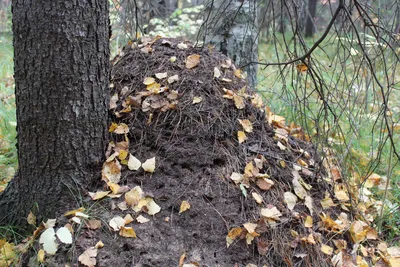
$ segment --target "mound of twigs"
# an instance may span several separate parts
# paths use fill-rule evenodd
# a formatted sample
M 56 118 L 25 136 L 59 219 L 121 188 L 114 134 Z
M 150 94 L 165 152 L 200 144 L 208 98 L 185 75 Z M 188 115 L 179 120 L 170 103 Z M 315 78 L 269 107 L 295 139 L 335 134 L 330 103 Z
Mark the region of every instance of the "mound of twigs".
M 134 225 L 138 239 L 125 241 L 129 249 L 129 260 L 136 259 L 137 266 L 182 266 L 183 262 L 199 266 L 331 266 L 331 253 L 326 246 L 331 244 L 330 238 L 339 232 L 329 228 L 327 220 L 339 214 L 333 206 L 328 216 L 322 213 L 321 201 L 330 189 L 322 180 L 318 156 L 300 127 L 286 124 L 284 118 L 274 114 L 263 105 L 261 96 L 247 88 L 244 74 L 234 66 L 227 57 L 209 47 L 195 47 L 192 43 L 174 39 L 156 38 L 138 43 L 129 43 L 112 62 L 110 112 L 116 127 L 110 127 L 115 144 L 129 141 L 129 152 L 141 161 L 155 157 L 157 166 L 152 174 L 143 170 L 124 171 L 120 183 L 131 188 L 138 185 L 160 205 L 161 209 L 148 223 Z M 182 201 L 189 203 L 191 207 L 182 209 Z M 123 256 L 117 263 L 124 264 Z

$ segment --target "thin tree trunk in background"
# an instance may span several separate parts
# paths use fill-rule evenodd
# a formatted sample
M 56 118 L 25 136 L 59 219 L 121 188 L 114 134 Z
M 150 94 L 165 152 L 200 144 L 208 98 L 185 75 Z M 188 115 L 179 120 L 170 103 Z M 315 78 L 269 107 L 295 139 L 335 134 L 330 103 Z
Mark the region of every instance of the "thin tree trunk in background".
M 215 0 L 207 3 L 207 8 L 211 10 L 210 16 L 206 22 L 206 26 L 203 28 L 203 32 L 205 43 L 210 43 L 215 45 L 216 49 L 229 56 L 238 67 L 245 66 L 244 70 L 247 72 L 249 84 L 253 90 L 257 84 L 257 64 L 249 64 L 252 62 L 258 62 L 258 36 L 257 13 L 257 0 L 229 1 L 219 0 Z M 209 11 L 205 11 L 205 20 Z
M 109 38 L 108 0 L 34 0 L 13 0 L 13 17 L 15 81 L 17 112 L 18 152 L 19 168 L 16 176 L 0 196 L 0 225 L 9 224 L 23 224 L 30 210 L 41 218 L 55 217 L 55 213 L 65 212 L 66 208 L 77 207 L 73 194 L 85 189 L 95 179 L 99 179 L 107 143 L 109 58 Z
M 316 17 L 316 12 L 317 0 L 309 0 L 308 3 L 308 11 L 306 23 L 305 33 L 305 37 L 312 37 L 315 31 L 314 23 L 315 15 Z

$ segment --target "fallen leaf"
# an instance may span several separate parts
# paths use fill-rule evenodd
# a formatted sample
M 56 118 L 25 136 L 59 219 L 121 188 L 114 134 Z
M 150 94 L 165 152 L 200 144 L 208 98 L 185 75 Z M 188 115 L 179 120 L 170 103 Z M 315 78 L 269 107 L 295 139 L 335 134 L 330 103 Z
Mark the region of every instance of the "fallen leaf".
M 30 211 L 27 218 L 27 221 L 29 225 L 36 225 L 36 216 Z
M 138 186 L 136 186 L 125 194 L 125 199 L 126 203 L 130 206 L 133 206 L 138 205 L 138 204 L 140 200 L 143 196 L 143 192 L 141 188 Z
M 246 223 L 243 225 L 244 227 L 248 232 L 248 233 L 252 233 L 255 232 L 255 228 L 256 229 L 258 225 L 255 223 Z
M 288 208 L 288 209 L 292 211 L 294 208 L 297 201 L 297 196 L 294 194 L 290 192 L 285 192 L 284 195 L 284 200 Z
M 92 200 L 98 200 L 103 198 L 109 194 L 111 192 L 109 191 L 97 191 L 96 193 L 90 192 L 89 193 L 90 197 L 91 195 Z
M 76 216 L 74 215 L 78 212 L 84 212 L 85 210 L 85 208 L 84 207 L 80 207 L 79 209 L 72 210 L 65 213 L 64 214 L 65 217 L 72 216 Z
M 182 213 L 190 209 L 191 206 L 188 201 L 184 200 L 183 202 L 182 200 L 182 204 L 181 202 L 179 213 Z
M 119 185 L 111 182 L 108 182 L 107 185 L 111 190 L 113 195 L 114 194 L 115 195 L 119 193 L 120 187 Z
M 193 55 L 189 55 L 186 59 L 185 65 L 187 69 L 191 69 L 194 68 L 199 65 L 200 61 L 200 55 L 196 54 L 191 54 Z
M 306 196 L 305 199 L 305 206 L 309 209 L 311 216 L 313 213 L 313 201 L 311 196 Z
M 296 65 L 297 70 L 300 72 L 307 72 L 308 68 L 309 67 L 305 64 L 303 63 L 299 63 L 301 64 Z
M 96 258 L 98 251 L 98 249 L 93 247 L 91 247 L 87 249 L 78 257 L 79 262 L 84 265 L 90 267 L 94 267 L 96 264 Z
M 263 200 L 262 196 L 255 192 L 252 192 L 252 196 L 258 204 L 260 204 L 264 201 Z
M 44 225 L 46 229 L 51 228 L 53 228 L 54 227 L 56 223 L 56 219 L 48 219 Z
M 234 240 L 242 234 L 243 230 L 241 227 L 233 227 L 228 233 L 227 238 L 226 236 L 227 247 L 228 247 L 232 244 Z
M 202 102 L 203 98 L 202 100 L 202 97 L 197 97 L 196 95 L 193 99 L 193 100 L 192 104 L 196 104 Z
M 109 109 L 113 109 L 117 107 L 117 101 L 119 100 L 118 98 L 118 94 L 115 94 L 110 98 Z
M 152 77 L 145 77 L 143 83 L 143 84 L 148 85 L 152 84 L 156 82 L 154 78 Z
M 233 96 L 233 97 L 235 105 L 237 109 L 242 109 L 246 106 L 245 105 L 243 97 L 236 95 Z
M 176 56 L 172 56 L 172 58 L 171 56 L 169 61 L 172 63 L 174 63 L 176 61 L 177 57 Z
M 62 227 L 58 229 L 56 233 L 57 236 L 60 241 L 65 244 L 72 244 L 72 235 L 70 231 L 65 227 Z
M 239 78 L 243 79 L 242 71 L 239 69 L 235 69 L 237 70 L 233 70 L 235 71 L 233 72 L 236 77 Z
M 167 72 L 163 72 L 165 73 L 156 73 L 155 75 L 157 79 L 161 79 L 169 77 L 168 76 Z
M 52 227 L 47 229 L 41 234 L 39 242 L 41 244 L 43 244 L 43 248 L 47 254 L 53 255 L 56 253 L 58 245 L 57 244 L 55 241 L 55 239 L 56 241 L 54 227 L 53 229 Z
M 136 157 L 131 154 L 129 154 L 128 166 L 129 170 L 135 170 L 135 171 L 139 169 L 140 168 L 142 164 Z
M 243 182 L 244 177 L 243 175 L 239 173 L 233 172 L 230 177 L 230 179 L 236 183 L 237 184 L 241 182 L 242 180 Z
M 115 129 L 113 132 L 117 134 L 125 134 L 129 132 L 129 127 L 128 125 L 124 123 L 120 123 Z
M 221 75 L 221 73 L 219 69 L 217 68 L 219 67 L 214 67 L 214 78 L 219 78 Z
M 100 220 L 94 219 L 90 219 L 92 220 L 87 220 L 86 222 L 86 226 L 90 229 L 95 230 L 100 228 L 102 223 L 101 222 Z
M 142 164 L 142 167 L 146 173 L 147 172 L 153 173 L 155 169 L 156 159 L 155 157 L 148 159 Z
M 151 221 L 149 219 L 141 215 L 139 215 L 136 219 L 137 222 L 141 223 L 145 223 Z
M 189 47 L 184 43 L 178 43 L 177 48 L 180 49 L 186 49 Z
M 38 252 L 37 257 L 38 257 L 38 261 L 41 263 L 44 263 L 45 255 L 45 251 L 42 249 L 41 248 Z
M 244 131 L 238 131 L 238 139 L 239 143 L 243 143 L 244 141 L 248 139 Z
M 136 238 L 136 234 L 133 228 L 131 227 L 127 227 L 121 226 L 119 233 L 119 235 L 124 237 L 131 238 Z
M 320 201 L 320 203 L 323 209 L 329 209 L 331 207 L 336 206 L 331 198 L 326 196 L 323 200 Z
M 97 242 L 95 246 L 96 249 L 100 249 L 104 247 L 104 244 L 101 240 Z
M 305 189 L 300 183 L 298 177 L 299 175 L 297 171 L 292 171 L 292 173 L 294 176 L 293 180 L 292 181 L 293 186 L 295 194 L 301 199 L 303 199 L 308 195 Z
M 274 184 L 274 182 L 270 179 L 265 178 L 261 178 L 256 180 L 256 184 L 260 189 L 265 191 L 270 189 Z
M 148 208 L 147 214 L 152 215 L 156 214 L 156 213 L 160 212 L 161 208 L 152 198 L 150 198 L 147 203 L 147 210 Z
M 102 172 L 102 178 L 106 183 L 110 182 L 115 183 L 117 184 L 120 180 L 121 176 L 121 168 L 122 168 L 118 160 L 117 159 L 113 159 L 115 160 L 109 162 L 105 162 L 103 165 Z
M 312 228 L 313 224 L 313 220 L 311 216 L 307 216 L 305 221 L 304 226 L 307 228 Z
M 170 77 L 169 77 L 167 81 L 168 81 L 169 84 L 171 84 L 178 81 L 179 80 L 179 76 L 178 75 L 174 75 Z
M 125 221 L 121 216 L 117 216 L 113 218 L 112 218 L 109 223 L 109 225 L 114 229 L 112 230 L 116 231 L 120 230 L 121 227 L 125 225 Z
M 323 244 L 321 246 L 321 251 L 324 253 L 328 255 L 332 255 L 333 253 L 333 248 L 327 245 Z
M 352 239 L 354 243 L 360 243 L 366 239 L 369 228 L 369 226 L 365 223 L 361 221 L 358 220 L 353 222 L 352 223 L 349 230 L 351 238 Z
M 125 226 L 126 225 L 134 221 L 133 217 L 129 214 L 127 214 L 127 216 L 126 214 L 124 218 L 125 222 Z
M 242 126 L 245 132 L 249 133 L 253 132 L 253 126 L 251 122 L 249 121 L 251 120 L 245 119 L 243 120 L 239 119 L 239 122 Z
M 282 215 L 280 211 L 274 206 L 270 207 L 264 208 L 261 209 L 261 216 L 275 220 L 280 220 L 280 218 L 279 217 L 283 216 Z

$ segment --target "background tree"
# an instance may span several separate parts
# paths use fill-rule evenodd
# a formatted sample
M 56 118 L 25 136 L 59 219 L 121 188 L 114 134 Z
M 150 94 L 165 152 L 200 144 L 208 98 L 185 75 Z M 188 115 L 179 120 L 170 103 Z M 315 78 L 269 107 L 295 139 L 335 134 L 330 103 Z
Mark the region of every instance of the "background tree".
M 312 37 L 315 31 L 315 21 L 314 21 L 316 13 L 317 1 L 318 0 L 309 0 L 308 3 L 308 10 L 306 23 L 305 32 L 305 37 Z
M 53 217 L 60 207 L 64 207 L 60 212 L 65 211 L 65 206 L 74 205 L 74 194 L 87 187 L 94 179 L 98 179 L 104 158 L 104 153 L 107 142 L 107 120 L 109 64 L 109 25 L 107 0 L 55 0 L 50 2 L 43 0 L 33 1 L 13 0 L 13 19 L 15 79 L 15 85 L 17 109 L 18 154 L 19 168 L 16 176 L 0 196 L 0 224 L 22 223 L 31 209 L 41 217 Z

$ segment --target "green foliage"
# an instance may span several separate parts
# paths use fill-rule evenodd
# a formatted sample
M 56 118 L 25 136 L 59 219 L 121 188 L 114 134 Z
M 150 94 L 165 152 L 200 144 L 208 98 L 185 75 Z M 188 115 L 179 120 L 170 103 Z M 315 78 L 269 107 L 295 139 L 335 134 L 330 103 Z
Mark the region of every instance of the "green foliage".
M 163 20 L 165 19 L 155 18 L 151 19 L 149 25 L 145 25 L 150 29 L 149 35 L 159 35 L 172 38 L 181 37 L 186 37 L 192 39 L 196 37 L 199 29 L 203 22 L 199 14 L 205 6 L 199 5 L 193 7 L 180 9 L 176 9 L 172 14 L 169 19 Z
M 12 39 L 11 35 L 1 35 L 0 38 L 0 189 L 12 178 L 15 172 L 17 165 L 16 140 L 16 124 L 14 87 L 13 76 L 13 58 Z

